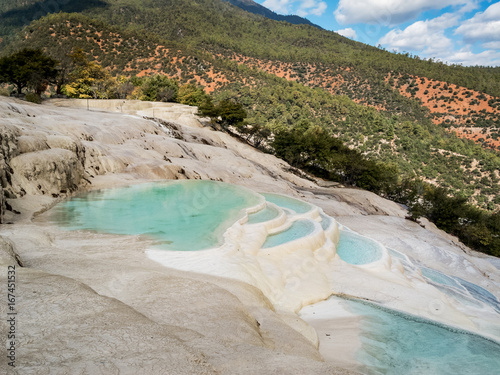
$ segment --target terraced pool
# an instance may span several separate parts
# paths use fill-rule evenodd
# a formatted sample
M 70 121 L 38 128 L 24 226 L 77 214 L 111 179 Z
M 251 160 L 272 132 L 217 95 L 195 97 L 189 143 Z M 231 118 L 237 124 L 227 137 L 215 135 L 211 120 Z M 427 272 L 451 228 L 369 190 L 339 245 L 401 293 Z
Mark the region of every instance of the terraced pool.
M 314 228 L 315 228 L 314 223 L 310 220 L 298 220 L 293 222 L 291 226 L 285 230 L 281 232 L 274 234 L 268 236 L 266 240 L 262 246 L 262 248 L 269 248 L 273 247 L 296 240 L 305 236 L 313 232 Z
M 254 213 L 248 215 L 248 224 L 256 224 L 265 222 L 271 220 L 275 218 L 279 215 L 279 210 L 276 208 L 272 206 L 268 205 L 267 204 L 265 208 Z
M 90 230 L 96 232 L 148 236 L 161 245 L 160 253 L 175 253 L 166 250 L 188 251 L 218 248 L 225 243 L 227 234 L 234 225 L 237 229 L 230 242 L 232 247 L 228 254 L 241 254 L 245 247 L 238 247 L 240 240 L 247 245 L 256 238 L 256 232 L 260 236 L 256 245 L 246 247 L 251 250 L 239 260 L 258 263 L 258 247 L 268 249 L 312 235 L 316 240 L 295 243 L 297 250 L 291 247 L 277 256 L 270 250 L 259 267 L 245 268 L 256 271 L 249 280 L 268 279 L 260 285 L 270 285 L 267 281 L 279 280 L 270 291 L 276 292 L 278 288 L 290 286 L 292 292 L 299 289 L 302 276 L 315 287 L 300 289 L 314 294 L 319 281 L 326 282 L 327 278 L 318 277 L 330 259 L 336 272 L 347 266 L 335 256 L 335 245 L 332 240 L 326 245 L 332 248 L 331 257 L 314 258 L 316 251 L 325 245 L 322 235 L 338 229 L 336 221 L 311 204 L 292 198 L 276 194 L 261 194 L 233 185 L 210 181 L 190 180 L 143 184 L 82 194 L 55 206 L 49 213 L 50 220 L 69 230 Z M 430 321 L 369 304 L 348 300 L 352 311 L 364 318 L 361 327 L 362 347 L 357 356 L 365 374 L 494 374 L 500 367 L 500 345 L 481 336 L 458 330 Z M 486 307 L 500 314 L 500 303 L 492 293 L 477 285 L 429 268 L 412 264 L 412 270 L 420 270 L 427 283 L 441 289 L 446 295 L 478 308 Z M 409 257 L 394 251 L 387 251 L 377 242 L 347 230 L 341 230 L 336 252 L 344 262 L 354 265 L 364 265 L 376 262 L 385 254 L 406 264 L 411 262 Z M 197 252 L 189 255 L 205 254 L 206 259 L 213 256 L 214 252 Z M 240 263 L 230 259 L 225 266 L 238 267 Z M 307 263 L 301 261 L 299 253 L 311 256 Z M 288 257 L 283 263 L 273 257 Z M 312 245 L 306 252 L 303 244 Z M 379 268 L 377 272 L 392 272 Z M 248 213 L 246 224 L 242 219 Z M 292 295 L 283 294 L 289 299 Z
M 266 201 L 273 203 L 280 207 L 292 210 L 296 213 L 301 214 L 306 213 L 313 209 L 313 206 L 303 201 L 283 195 L 271 193 L 263 193 L 262 195 L 265 197 Z
M 379 260 L 382 256 L 382 247 L 374 241 L 366 237 L 361 236 L 353 232 L 344 230 L 340 233 L 340 239 L 337 248 L 337 253 L 343 261 L 350 264 L 357 265 L 365 265 Z
M 95 191 L 83 194 L 61 203 L 52 210 L 51 219 L 67 229 L 74 230 L 89 230 L 106 233 L 148 236 L 162 243 L 164 248 L 183 251 L 198 250 L 214 247 L 222 244 L 224 231 L 245 214 L 245 209 L 264 202 L 263 197 L 247 189 L 228 184 L 211 181 L 188 180 L 134 185 L 129 187 Z

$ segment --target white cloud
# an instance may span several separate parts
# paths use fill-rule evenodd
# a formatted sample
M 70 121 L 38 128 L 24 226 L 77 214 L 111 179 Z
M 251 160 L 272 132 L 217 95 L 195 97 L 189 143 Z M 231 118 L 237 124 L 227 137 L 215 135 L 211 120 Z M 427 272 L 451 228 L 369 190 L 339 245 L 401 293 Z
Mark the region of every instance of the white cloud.
M 492 42 L 500 42 L 500 3 L 495 3 L 487 8 L 484 12 L 478 12 L 470 19 L 466 21 L 456 29 L 455 34 L 462 34 L 465 41 L 469 43 L 480 42 L 485 42 L 485 48 L 488 45 L 493 45 Z
M 444 54 L 436 59 L 448 63 L 461 64 L 467 66 L 477 65 L 486 66 L 500 66 L 500 51 L 490 50 L 486 50 L 479 53 L 473 53 L 467 47 L 458 51 L 454 51 L 448 54 Z
M 277 13 L 284 14 L 288 14 L 288 10 L 290 5 L 293 0 L 266 0 L 261 4 L 265 7 Z
M 422 52 L 426 55 L 433 55 L 444 51 L 453 49 L 453 44 L 452 40 L 445 36 L 445 30 L 458 24 L 459 16 L 455 14 L 446 13 L 441 16 L 430 20 L 422 21 L 418 21 L 412 24 L 403 30 L 397 29 L 393 29 L 380 39 L 378 43 L 390 50 L 395 50 L 399 52 L 404 51 L 415 51 Z
M 391 25 L 399 24 L 413 19 L 424 11 L 434 9 L 442 9 L 448 6 L 458 6 L 467 7 L 467 9 L 471 9 L 475 8 L 476 0 L 440 0 L 442 1 L 431 0 L 340 0 L 337 8 L 334 13 L 337 22 L 344 24 L 366 23 L 370 24 Z
M 351 28 L 347 28 L 340 30 L 339 30 L 335 32 L 345 37 L 352 39 L 357 39 L 357 34 L 355 30 Z
M 483 44 L 485 50 L 479 53 L 472 52 L 472 45 L 467 43 L 459 50 L 455 50 L 455 45 L 453 41 L 445 35 L 445 31 L 458 25 L 462 15 L 457 13 L 453 14 L 449 13 L 445 13 L 439 17 L 429 20 L 415 22 L 403 30 L 399 29 L 393 29 L 380 39 L 378 42 L 389 50 L 415 52 L 423 57 L 431 58 L 451 64 L 494 66 L 500 65 L 500 35 L 496 34 L 497 39 Z M 485 19 L 477 16 L 484 13 L 479 13 L 471 19 L 478 25 L 478 22 Z M 467 25 L 467 22 L 461 25 Z
M 327 5 L 325 1 L 317 0 L 266 0 L 261 4 L 277 13 L 284 14 L 296 14 L 302 17 L 305 17 L 309 15 L 321 16 L 327 8 Z
M 471 12 L 478 8 L 479 8 L 479 3 L 483 0 L 472 0 L 470 1 L 465 3 L 457 12 L 463 14 Z
M 321 1 L 311 9 L 310 14 L 317 16 L 321 16 L 325 11 L 327 8 L 327 3 L 323 1 Z
M 326 2 L 322 1 L 314 0 L 301 0 L 300 3 L 298 10 L 296 12 L 298 15 L 304 17 L 310 14 L 318 16 L 321 16 L 324 12 L 326 10 L 327 6 Z
M 483 43 L 482 46 L 487 49 L 496 49 L 500 50 L 500 41 L 495 41 L 491 42 Z

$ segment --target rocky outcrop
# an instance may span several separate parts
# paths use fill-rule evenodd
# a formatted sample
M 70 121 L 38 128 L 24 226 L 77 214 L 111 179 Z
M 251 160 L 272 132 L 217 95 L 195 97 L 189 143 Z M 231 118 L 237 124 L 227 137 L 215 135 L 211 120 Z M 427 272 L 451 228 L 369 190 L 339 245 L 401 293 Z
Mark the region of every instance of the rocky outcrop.
M 14 198 L 11 187 L 11 179 L 12 171 L 9 164 L 10 159 L 19 154 L 18 147 L 18 137 L 20 136 L 20 132 L 17 127 L 7 124 L 3 124 L 0 128 L 0 204 L 0 222 L 2 224 L 7 205 L 6 204 L 6 198 Z M 10 111 L 13 106 L 7 106 Z
M 0 265 L 3 266 L 11 265 L 18 266 L 22 266 L 22 262 L 18 255 L 15 251 L 13 244 L 4 237 L 0 236 Z
M 5 159 L 3 155 L 4 154 L 0 154 L 0 224 L 4 223 L 3 222 L 3 218 L 5 214 L 6 206 L 5 198 L 4 187 L 7 187 L 7 164 L 5 163 Z
M 30 152 L 22 154 L 10 160 L 10 164 L 12 171 L 12 189 L 17 196 L 28 194 L 34 195 L 39 194 L 48 194 L 57 197 L 62 193 L 63 194 L 77 190 L 83 175 L 83 168 L 76 154 L 68 150 L 60 149 L 49 149 L 47 150 Z
M 36 116 L 37 109 L 32 109 L 24 103 L 10 100 L 1 100 L 0 105 L 0 118 L 2 122 L 0 129 L 0 181 L 1 185 L 0 198 L 0 223 L 5 221 L 6 211 L 15 212 L 6 199 L 14 199 L 26 195 L 45 195 L 56 197 L 75 191 L 84 179 L 84 147 L 76 136 L 66 136 L 41 126 Z

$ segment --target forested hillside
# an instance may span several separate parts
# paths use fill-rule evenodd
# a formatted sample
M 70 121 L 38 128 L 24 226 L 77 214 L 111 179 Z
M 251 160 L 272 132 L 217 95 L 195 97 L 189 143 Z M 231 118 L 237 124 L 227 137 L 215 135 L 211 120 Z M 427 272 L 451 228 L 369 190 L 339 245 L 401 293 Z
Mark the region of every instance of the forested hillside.
M 3 23 L 0 28 L 0 36 L 11 35 L 12 27 L 25 25 L 35 18 L 42 17 L 44 13 L 71 12 L 81 12 L 101 19 L 111 24 L 125 27 L 131 31 L 141 30 L 150 32 L 167 40 L 178 40 L 193 47 L 204 47 L 213 52 L 218 49 L 227 52 L 240 52 L 247 56 L 290 62 L 321 62 L 337 67 L 352 67 L 369 76 L 380 73 L 384 75 L 393 71 L 445 81 L 500 97 L 500 68 L 448 66 L 444 64 L 412 58 L 405 54 L 394 54 L 343 37 L 335 33 L 307 25 L 293 26 L 284 22 L 276 22 L 258 15 L 251 14 L 220 0 L 93 0 L 85 1 L 67 0 L 58 4 L 48 0 L 27 0 L 16 6 L 11 1 L 3 0 L 0 3 L 0 12 Z
M 16 7 L 10 2 L 0 2 L 0 9 L 5 9 L 1 17 L 0 36 L 7 37 L 31 20 L 49 12 L 67 11 L 83 13 L 131 32 L 142 32 L 163 40 L 174 41 L 192 50 L 199 49 L 268 71 L 313 87 L 322 87 L 334 94 L 347 96 L 357 102 L 395 113 L 413 114 L 419 122 L 424 116 L 466 138 L 486 147 L 496 148 L 500 146 L 499 125 L 500 68 L 452 66 L 391 53 L 345 38 L 332 32 L 305 25 L 293 26 L 284 22 L 275 22 L 259 15 L 251 14 L 220 0 L 150 0 L 141 2 L 120 0 L 95 0 L 84 2 L 68 0 L 61 4 L 45 1 L 30 0 L 22 3 L 22 7 Z M 415 100 L 414 104 L 401 100 L 401 95 L 394 95 L 394 91 Z M 430 110 L 424 115 L 418 107 L 425 107 Z

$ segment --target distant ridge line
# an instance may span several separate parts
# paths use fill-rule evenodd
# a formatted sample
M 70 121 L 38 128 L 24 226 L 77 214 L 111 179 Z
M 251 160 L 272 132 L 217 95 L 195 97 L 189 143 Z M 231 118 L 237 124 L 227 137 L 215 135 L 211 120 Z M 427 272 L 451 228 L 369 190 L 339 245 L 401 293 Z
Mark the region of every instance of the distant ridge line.
M 267 18 L 278 21 L 284 21 L 292 24 L 299 25 L 308 25 L 323 30 L 323 28 L 302 17 L 295 15 L 280 15 L 261 5 L 252 0 L 224 0 L 237 7 L 254 14 L 261 15 Z

